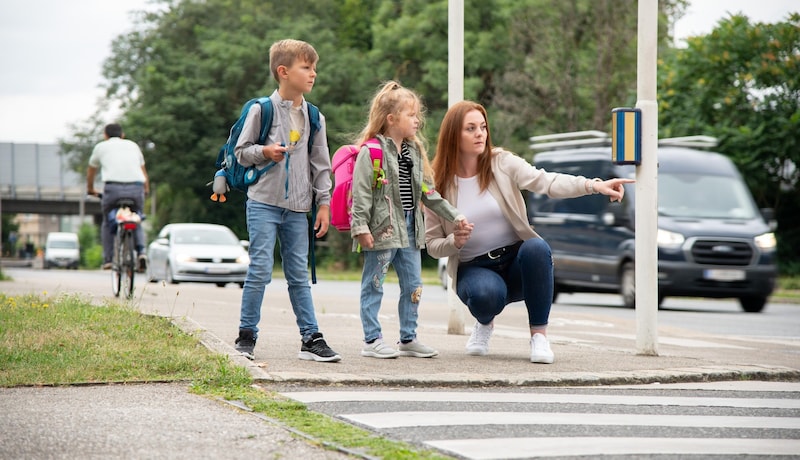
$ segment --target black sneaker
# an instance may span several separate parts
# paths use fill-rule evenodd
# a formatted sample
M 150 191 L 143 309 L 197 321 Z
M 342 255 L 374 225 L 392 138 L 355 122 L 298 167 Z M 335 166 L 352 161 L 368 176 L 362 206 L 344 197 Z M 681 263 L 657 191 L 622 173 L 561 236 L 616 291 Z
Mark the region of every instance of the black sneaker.
M 235 349 L 243 356 L 251 360 L 254 360 L 254 350 L 256 343 L 256 339 L 252 330 L 246 329 L 240 329 L 238 338 L 235 341 Z
M 341 360 L 341 357 L 329 347 L 323 337 L 322 333 L 316 331 L 308 341 L 302 342 L 301 350 L 299 353 L 298 358 L 302 360 L 311 360 L 321 362 L 337 362 Z

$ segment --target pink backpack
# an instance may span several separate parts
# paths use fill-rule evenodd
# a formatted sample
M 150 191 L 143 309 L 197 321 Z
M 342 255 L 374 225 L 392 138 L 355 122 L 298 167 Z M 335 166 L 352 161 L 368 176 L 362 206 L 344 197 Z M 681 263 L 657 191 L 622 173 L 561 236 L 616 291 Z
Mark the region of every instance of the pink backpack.
M 331 200 L 331 225 L 341 232 L 350 231 L 351 227 L 351 218 L 353 199 L 352 188 L 353 172 L 356 160 L 361 147 L 354 145 L 344 145 L 335 152 L 332 161 L 332 169 L 334 176 L 334 188 Z M 373 186 L 377 185 L 379 180 L 383 179 L 382 161 L 383 155 L 380 143 L 375 137 L 364 143 L 369 149 L 374 171 Z

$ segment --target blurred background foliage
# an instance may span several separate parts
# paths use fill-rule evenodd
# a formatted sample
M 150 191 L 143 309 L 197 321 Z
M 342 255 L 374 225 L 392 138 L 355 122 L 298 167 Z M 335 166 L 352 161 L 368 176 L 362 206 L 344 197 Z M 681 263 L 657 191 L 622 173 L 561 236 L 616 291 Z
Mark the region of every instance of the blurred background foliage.
M 307 99 L 319 106 L 325 116 L 331 154 L 341 145 L 350 142 L 366 121 L 367 103 L 382 81 L 393 78 L 423 95 L 428 119 L 422 131 L 432 151 L 439 123 L 447 107 L 447 0 L 154 0 L 162 9 L 138 14 L 134 31 L 117 37 L 102 71 L 107 98 L 92 117 L 79 124 L 61 144 L 75 170 L 84 172 L 93 145 L 101 139 L 108 106 L 120 106 L 126 136 L 142 144 L 153 188 L 149 200 L 157 200 L 157 215 L 148 217 L 155 232 L 168 222 L 216 222 L 228 225 L 242 238 L 246 238 L 243 194 L 232 191 L 223 205 L 209 200 L 215 158 L 244 102 L 252 97 L 269 94 L 277 87 L 268 69 L 268 48 L 274 41 L 289 37 L 309 41 L 320 54 L 317 81 Z M 488 107 L 494 142 L 530 159 L 529 136 L 592 129 L 610 132 L 610 109 L 636 105 L 637 2 L 633 0 L 465 0 L 465 96 Z M 780 272 L 800 274 L 800 197 L 797 166 L 800 161 L 800 15 L 792 14 L 777 24 L 754 23 L 735 14 L 720 21 L 712 32 L 677 45 L 669 31 L 688 5 L 686 0 L 660 0 L 658 92 L 660 137 L 705 134 L 720 139 L 718 150 L 736 161 L 761 207 L 774 208 L 778 224 Z M 350 236 L 332 229 L 317 248 L 317 262 L 336 268 L 358 267 L 358 255 L 350 252 Z

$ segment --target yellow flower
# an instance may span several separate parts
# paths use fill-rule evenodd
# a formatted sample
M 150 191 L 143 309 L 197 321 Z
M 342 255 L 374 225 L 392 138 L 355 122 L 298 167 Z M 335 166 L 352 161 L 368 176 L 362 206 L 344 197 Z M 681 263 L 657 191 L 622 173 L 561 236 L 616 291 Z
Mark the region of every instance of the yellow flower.
M 289 139 L 292 144 L 296 143 L 300 140 L 300 135 L 299 131 L 295 130 L 291 130 L 290 133 Z

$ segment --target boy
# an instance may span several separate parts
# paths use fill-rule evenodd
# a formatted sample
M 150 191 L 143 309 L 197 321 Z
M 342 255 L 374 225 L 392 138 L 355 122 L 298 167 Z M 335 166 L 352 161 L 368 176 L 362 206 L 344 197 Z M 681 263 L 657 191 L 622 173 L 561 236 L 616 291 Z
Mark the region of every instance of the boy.
M 261 105 L 252 104 L 234 150 L 237 159 L 243 166 L 264 165 L 272 160 L 277 163 L 255 183 L 249 186 L 247 194 L 246 216 L 250 242 L 249 251 L 251 259 L 242 294 L 239 333 L 235 342 L 236 350 L 252 361 L 259 328 L 260 311 L 266 285 L 271 281 L 276 238 L 280 240 L 281 256 L 291 302 L 302 339 L 299 359 L 327 362 L 337 362 L 342 358 L 328 346 L 318 328 L 308 280 L 308 258 L 307 213 L 311 208 L 314 195 L 319 209 L 314 224 L 317 239 L 326 234 L 330 220 L 331 165 L 326 136 L 324 117 L 320 114 L 321 126 L 313 140 L 313 148 L 309 151 L 310 124 L 304 94 L 311 92 L 315 79 L 318 54 L 310 44 L 297 40 L 286 39 L 273 43 L 269 51 L 270 69 L 279 86 L 270 97 L 273 108 L 273 119 L 265 145 L 257 145 L 261 121 Z

